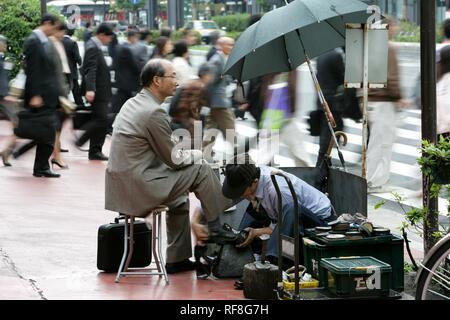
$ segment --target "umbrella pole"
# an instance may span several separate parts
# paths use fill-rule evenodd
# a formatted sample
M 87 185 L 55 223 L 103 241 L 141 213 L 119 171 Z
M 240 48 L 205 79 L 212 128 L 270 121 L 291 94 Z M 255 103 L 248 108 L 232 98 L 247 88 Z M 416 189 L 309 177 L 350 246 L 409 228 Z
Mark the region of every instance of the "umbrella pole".
M 335 144 L 341 164 L 342 164 L 344 171 L 346 171 L 345 161 L 342 153 L 340 150 L 338 142 L 333 128 L 337 126 L 336 125 L 334 118 L 326 100 L 324 96 L 317 78 L 312 68 L 310 60 L 308 56 L 305 51 L 305 55 L 308 66 L 317 92 L 325 114 L 328 126 Z
M 368 110 L 367 112 L 368 100 L 368 58 L 369 52 L 368 47 L 368 28 L 369 24 L 364 24 L 364 62 L 363 85 L 363 117 L 362 140 L 362 178 L 366 179 L 366 167 L 367 155 L 368 121 Z

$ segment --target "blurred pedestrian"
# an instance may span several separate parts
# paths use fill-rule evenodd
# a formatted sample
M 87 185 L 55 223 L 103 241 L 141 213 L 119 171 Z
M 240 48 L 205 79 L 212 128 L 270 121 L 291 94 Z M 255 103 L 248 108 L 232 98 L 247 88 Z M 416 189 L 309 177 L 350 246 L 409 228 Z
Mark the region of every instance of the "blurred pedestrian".
M 73 34 L 75 29 L 68 28 L 66 31 L 66 35 L 64 36 L 63 43 L 66 53 L 70 69 L 71 77 L 71 84 L 74 101 L 77 106 L 84 106 L 84 104 L 80 87 L 78 80 L 79 80 L 78 69 L 82 64 L 82 58 L 81 58 L 77 42 L 72 39 Z
M 49 159 L 53 151 L 56 132 L 56 108 L 58 105 L 58 97 L 59 93 L 58 80 L 55 70 L 55 66 L 50 56 L 50 45 L 48 37 L 54 34 L 58 25 L 59 20 L 56 16 L 49 14 L 42 15 L 40 26 L 32 32 L 30 36 L 25 40 L 24 48 L 26 81 L 24 98 L 25 104 L 34 114 L 39 114 L 47 119 L 44 127 L 36 122 L 36 132 L 46 130 L 46 136 L 44 140 L 36 141 L 37 145 L 33 173 L 35 177 L 57 178 L 61 176 L 50 170 Z
M 197 39 L 194 34 L 192 28 L 189 28 L 189 27 L 182 30 L 182 38 L 186 43 L 189 48 L 197 43 Z
M 171 37 L 172 31 L 171 29 L 167 27 L 163 27 L 162 29 L 161 27 L 160 33 L 160 37 L 165 37 L 170 39 Z
M 18 102 L 16 98 L 10 95 L 8 90 L 9 74 L 11 67 L 8 67 L 5 62 L 5 57 L 4 55 L 7 51 L 7 38 L 0 34 L 0 113 L 3 113 L 10 122 L 13 128 L 17 125 L 17 117 L 15 113 L 15 106 Z M 16 142 L 16 137 L 12 135 L 6 146 L 0 153 L 2 160 L 4 166 L 11 166 L 9 159 Z
M 193 68 L 190 64 L 189 57 L 188 45 L 186 41 L 182 40 L 175 43 L 173 51 L 174 58 L 172 60 L 173 65 L 176 71 L 178 84 L 181 86 L 194 79 L 197 78 Z
M 337 48 L 318 57 L 317 62 L 317 78 L 325 98 L 336 123 L 336 127 L 332 129 L 335 131 L 342 131 L 344 127 L 343 119 L 341 112 L 338 108 L 335 99 L 339 87 L 344 84 L 344 80 L 345 68 L 342 48 Z M 319 149 L 316 165 L 318 167 L 322 166 L 322 162 L 326 160 L 325 156 L 332 137 L 324 111 L 320 100 L 317 97 L 317 111 L 318 115 L 317 119 L 320 132 Z
M 149 45 L 151 41 L 152 36 L 149 30 L 147 29 L 141 29 L 139 32 L 139 40 L 134 47 L 134 52 L 138 61 L 138 64 L 143 67 L 148 61 L 151 55 L 152 51 Z
M 220 37 L 217 43 L 218 47 L 218 51 L 213 55 L 209 61 L 210 65 L 213 67 L 214 79 L 208 88 L 208 100 L 210 111 L 210 113 L 207 119 L 204 146 L 211 144 L 211 148 L 215 137 L 213 136 L 209 136 L 207 131 L 213 129 L 219 129 L 225 140 L 226 136 L 227 130 L 231 131 L 234 135 L 235 131 L 235 116 L 231 104 L 231 99 L 227 95 L 227 87 L 231 82 L 231 77 L 223 75 L 225 65 L 230 53 L 234 46 L 234 39 L 227 37 Z
M 111 40 L 114 33 L 112 29 L 108 24 L 102 23 L 97 29 L 95 36 L 90 39 L 86 45 L 82 69 L 83 79 L 83 83 L 82 87 L 84 88 L 86 100 L 91 103 L 92 111 L 92 120 L 83 126 L 84 133 L 75 142 L 76 146 L 80 147 L 90 140 L 89 149 L 89 160 L 109 160 L 102 152 L 102 149 L 107 131 L 108 123 L 107 113 L 108 115 L 109 102 L 111 98 L 111 85 L 110 72 L 103 54 L 102 47 L 107 45 Z
M 170 53 L 171 54 L 173 50 L 173 45 L 171 40 L 167 37 L 162 36 L 157 39 L 157 40 L 151 56 L 150 55 L 150 59 L 160 58 L 167 59 Z
M 220 37 L 220 33 L 219 31 L 215 31 L 210 33 L 210 43 L 211 47 L 208 52 L 206 56 L 206 61 L 209 61 L 213 55 L 215 55 L 218 50 L 217 43 L 217 42 Z
M 392 43 L 389 43 L 388 54 L 388 67 L 387 88 L 383 89 L 369 89 L 368 119 L 369 137 L 367 152 L 367 179 L 369 192 L 388 192 L 386 185 L 390 177 L 390 170 L 392 151 L 395 135 L 396 114 L 397 108 L 403 108 L 408 104 L 402 98 L 400 87 L 399 67 L 396 50 Z M 391 40 L 396 31 L 396 22 L 392 19 L 388 19 L 389 27 L 389 39 Z
M 123 104 L 130 98 L 135 96 L 140 89 L 140 73 L 143 66 L 139 62 L 133 50 L 139 38 L 139 34 L 134 30 L 128 30 L 127 37 L 127 42 L 119 45 L 114 63 L 115 76 L 117 91 L 113 98 L 112 109 L 114 116 L 118 114 Z
M 68 26 L 61 22 L 56 29 L 53 35 L 49 37 L 49 39 L 51 44 L 50 57 L 53 61 L 58 81 L 59 97 L 63 97 L 67 99 L 71 89 L 72 77 L 67 56 L 63 43 L 65 33 Z M 61 146 L 60 137 L 63 123 L 68 118 L 67 115 L 59 100 L 58 102 L 57 113 L 57 119 L 55 143 L 53 152 L 53 156 L 51 161 L 52 165 L 56 165 L 62 169 L 68 169 L 68 165 L 63 161 L 61 154 Z
M 91 23 L 92 22 L 87 22 L 85 26 L 85 30 L 83 34 L 83 39 L 84 43 L 88 43 L 86 42 L 89 41 L 92 36 L 93 32 L 93 27 Z

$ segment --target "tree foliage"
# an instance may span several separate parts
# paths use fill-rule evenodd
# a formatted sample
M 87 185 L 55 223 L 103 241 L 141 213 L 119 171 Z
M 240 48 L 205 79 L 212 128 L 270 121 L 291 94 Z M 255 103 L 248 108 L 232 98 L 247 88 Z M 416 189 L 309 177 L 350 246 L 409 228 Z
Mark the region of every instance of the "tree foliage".
M 116 0 L 115 4 L 118 9 L 123 9 L 132 11 L 136 11 L 139 9 L 144 7 L 146 1 L 144 0 L 138 0 L 140 1 L 136 4 L 132 4 L 134 3 L 130 0 Z
M 38 0 L 0 0 L 0 33 L 8 38 L 8 53 L 5 55 L 13 59 L 15 66 L 11 76 L 15 76 L 20 68 L 22 60 L 22 51 L 24 42 L 33 29 L 34 29 L 39 25 L 40 15 L 40 4 Z

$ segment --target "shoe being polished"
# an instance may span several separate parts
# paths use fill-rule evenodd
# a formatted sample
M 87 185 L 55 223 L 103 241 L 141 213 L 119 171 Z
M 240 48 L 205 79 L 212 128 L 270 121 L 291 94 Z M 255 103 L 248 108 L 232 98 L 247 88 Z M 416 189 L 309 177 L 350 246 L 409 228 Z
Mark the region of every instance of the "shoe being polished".
M 104 161 L 108 161 L 108 157 L 106 156 L 101 152 L 98 152 L 94 154 L 89 154 L 89 160 L 95 160 Z
M 171 263 L 166 263 L 165 267 L 168 274 L 172 274 L 186 271 L 190 271 L 195 270 L 195 263 L 188 259 L 179 262 Z
M 213 232 L 210 231 L 210 233 L 209 237 L 207 241 L 209 243 L 214 243 L 222 245 L 225 244 L 229 243 L 233 243 L 234 245 L 238 239 L 238 235 L 233 232 L 229 230 L 220 229 L 219 231 Z
M 36 171 L 33 172 L 33 176 L 37 177 L 54 178 L 59 178 L 60 176 L 61 175 L 53 172 L 49 169 L 46 170 L 42 170 Z

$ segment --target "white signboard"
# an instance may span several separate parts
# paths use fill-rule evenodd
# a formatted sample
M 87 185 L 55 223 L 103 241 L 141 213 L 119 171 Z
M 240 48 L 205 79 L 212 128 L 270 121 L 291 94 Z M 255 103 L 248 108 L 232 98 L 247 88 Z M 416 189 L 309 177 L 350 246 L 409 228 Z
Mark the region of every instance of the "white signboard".
M 388 53 L 388 31 L 386 25 L 380 25 L 373 29 L 367 30 L 368 34 L 368 78 L 369 88 L 382 88 L 386 87 L 387 83 Z M 362 25 L 348 25 L 346 31 L 346 53 L 345 84 L 346 87 L 363 88 L 364 70 L 364 30 Z

